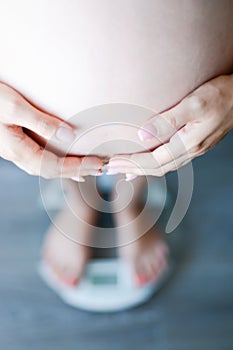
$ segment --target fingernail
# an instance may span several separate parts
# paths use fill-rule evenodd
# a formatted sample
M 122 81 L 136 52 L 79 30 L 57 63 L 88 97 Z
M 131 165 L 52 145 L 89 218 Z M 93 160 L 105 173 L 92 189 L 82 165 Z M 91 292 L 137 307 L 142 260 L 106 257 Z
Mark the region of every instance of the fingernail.
M 67 142 L 72 142 L 74 141 L 76 136 L 75 135 L 74 130 L 73 132 L 72 128 L 64 126 L 62 126 L 58 128 L 56 132 L 56 136 L 58 140 L 66 143 Z
M 85 182 L 85 179 L 81 176 L 73 176 L 75 177 L 71 177 L 71 179 L 77 182 Z
M 125 180 L 128 181 L 134 180 L 134 179 L 138 176 L 133 174 L 127 173 L 125 177 Z
M 155 137 L 157 133 L 157 131 L 156 127 L 152 124 L 149 124 L 147 125 L 138 131 L 138 135 L 141 141 L 144 141 L 149 140 Z

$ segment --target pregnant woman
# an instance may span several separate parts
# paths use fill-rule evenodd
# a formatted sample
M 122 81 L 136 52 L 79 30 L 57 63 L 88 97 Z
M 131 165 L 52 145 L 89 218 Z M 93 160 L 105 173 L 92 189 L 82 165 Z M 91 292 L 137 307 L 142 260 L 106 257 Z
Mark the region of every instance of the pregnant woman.
M 110 121 L 107 132 L 97 126 L 107 122 L 105 115 L 81 114 L 83 110 L 102 104 L 121 103 L 142 106 L 156 113 L 178 109 L 169 120 L 172 124 L 172 131 L 166 124 L 162 132 L 160 120 L 159 138 L 165 141 L 190 120 L 188 130 L 201 121 L 201 114 L 197 119 L 189 105 L 200 106 L 194 110 L 203 113 L 199 101 L 207 101 L 215 113 L 215 130 L 219 126 L 221 133 L 216 135 L 210 131 L 214 139 L 219 140 L 233 127 L 232 116 L 233 100 L 231 71 L 233 67 L 233 2 L 229 0 L 164 0 L 123 0 L 115 1 L 69 0 L 34 1 L 28 0 L 0 2 L 0 40 L 1 44 L 0 75 L 1 156 L 12 161 L 31 174 L 39 175 L 42 156 L 47 155 L 41 175 L 48 177 L 62 176 L 82 181 L 86 175 L 98 175 L 103 164 L 109 158 L 122 152 L 123 147 L 119 142 L 100 145 L 104 135 L 110 135 L 113 140 L 119 138 L 119 130 L 113 122 L 122 122 L 121 132 L 132 144 L 129 153 L 135 153 L 137 162 L 144 165 L 147 154 L 136 155 L 142 149 L 136 128 L 127 129 L 126 125 L 144 125 L 149 115 L 139 118 L 130 113 Z M 95 220 L 95 212 L 82 198 L 79 192 L 83 186 L 87 195 L 94 178 L 89 177 L 78 187 L 74 181 L 67 180 L 67 190 L 79 216 L 74 219 L 67 206 L 58 216 L 55 223 L 66 234 L 85 244 L 74 243 L 59 232 L 56 226 L 51 226 L 45 241 L 43 256 L 63 283 L 76 284 L 82 273 L 90 255 L 88 244 L 90 237 L 90 226 Z M 168 250 L 165 242 L 156 227 L 135 241 L 140 235 L 140 227 L 136 226 L 133 219 L 138 215 L 140 190 L 144 186 L 145 177 L 134 179 L 134 198 L 125 210 L 117 210 L 116 219 L 120 238 L 128 234 L 132 242 L 118 249 L 120 253 L 131 265 L 139 284 L 158 277 L 166 270 Z M 70 156 L 63 158 L 51 152 L 67 150 L 65 144 L 70 144 L 80 132 L 90 130 L 89 143 L 84 136 L 70 150 Z M 110 173 L 126 172 L 141 174 L 130 167 L 126 168 L 113 157 L 110 163 Z M 152 149 L 160 145 L 159 139 L 150 141 L 145 129 L 140 135 L 143 142 L 147 137 L 147 148 Z M 50 150 L 42 150 L 41 145 L 52 138 Z M 93 150 L 93 140 L 98 141 L 100 146 L 97 155 Z M 125 233 L 124 224 L 132 222 Z M 183 116 L 182 123 L 178 121 L 179 114 Z M 82 163 L 83 155 L 90 155 Z M 157 122 L 153 119 L 153 128 Z M 151 175 L 160 175 L 151 171 Z M 123 185 L 122 193 L 126 193 Z

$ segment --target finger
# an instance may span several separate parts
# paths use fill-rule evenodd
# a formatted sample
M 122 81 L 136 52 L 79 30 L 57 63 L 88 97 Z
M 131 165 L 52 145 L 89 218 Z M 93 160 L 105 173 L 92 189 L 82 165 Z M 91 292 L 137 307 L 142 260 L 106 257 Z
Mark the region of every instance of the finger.
M 174 170 L 187 163 L 203 151 L 200 147 L 202 140 L 206 138 L 206 133 L 203 133 L 200 137 L 200 127 L 203 132 L 204 126 L 192 125 L 190 123 L 176 133 L 169 142 L 157 148 L 152 152 L 141 153 L 129 155 L 122 155 L 113 157 L 110 161 L 108 167 L 108 174 L 113 174 L 117 171 L 125 173 L 130 173 L 138 175 L 146 174 L 147 175 L 155 175 L 159 176 L 169 171 Z
M 187 143 L 187 139 L 184 138 L 184 130 L 178 132 L 171 138 L 169 142 L 159 147 L 152 152 L 152 154 L 154 158 L 159 166 L 165 166 L 165 165 L 173 162 L 176 167 L 176 163 L 179 159 L 180 158 L 184 156 L 188 159 L 190 158 L 189 149 L 187 149 L 191 146 Z
M 173 135 L 182 127 L 187 123 L 193 120 L 198 116 L 199 118 L 202 108 L 202 103 L 201 99 L 197 96 L 191 94 L 184 99 L 174 107 L 160 114 L 158 114 L 153 117 L 139 130 L 138 135 L 141 141 L 149 141 L 157 138 L 160 142 L 164 142 L 170 139 L 171 136 Z
M 103 163 L 96 157 L 76 157 L 72 156 L 64 157 L 58 157 L 48 151 L 43 151 L 40 156 L 42 161 L 36 163 L 37 167 L 39 166 L 39 175 L 46 178 L 72 178 L 76 180 L 82 179 L 84 177 L 89 175 L 96 176 L 100 175 L 102 173 L 102 169 Z
M 155 170 L 157 169 L 156 175 L 161 177 L 161 170 L 153 156 L 152 152 L 144 152 L 146 153 L 141 153 L 125 155 L 125 154 L 116 156 L 111 159 L 110 160 L 107 166 L 108 171 L 107 172 L 108 175 L 113 175 L 118 173 L 139 175 L 143 176 L 150 175 L 155 175 Z
M 80 182 L 84 182 L 84 177 L 89 175 L 96 176 L 100 174 L 98 169 L 84 169 L 86 168 L 81 169 L 80 163 L 81 159 L 77 163 L 77 158 L 73 157 L 69 157 L 69 161 L 70 162 L 66 162 L 68 159 L 64 159 L 60 158 L 59 161 L 55 160 L 51 162 L 51 154 L 46 154 L 46 157 L 50 158 L 50 165 L 45 167 L 41 166 L 40 159 L 36 160 L 30 164 L 26 162 L 18 161 L 13 161 L 17 166 L 31 175 L 43 177 L 47 179 L 62 178 L 72 179 Z M 47 164 L 47 162 L 44 163 Z M 48 153 L 50 152 L 45 152 Z
M 200 123 L 190 122 L 182 128 L 171 138 L 169 142 L 157 148 L 152 152 L 154 159 L 161 165 L 165 165 L 177 161 L 181 158 L 186 158 L 187 160 L 191 160 L 195 157 L 204 153 L 205 150 L 203 146 L 204 141 L 206 141 L 212 136 L 212 132 L 211 132 L 207 122 Z
M 14 161 L 15 164 L 30 175 L 40 176 L 47 179 L 60 178 L 71 178 L 76 181 L 84 181 L 83 177 L 88 175 L 97 176 L 100 174 L 101 168 L 98 164 L 98 168 L 93 163 L 93 168 L 86 168 L 82 166 L 83 158 L 73 157 L 60 158 L 51 153 L 52 152 L 44 151 L 42 155 L 40 150 L 37 155 L 33 154 L 34 160 L 31 162 L 25 160 L 25 159 L 18 161 Z M 27 154 L 27 158 L 30 159 L 32 155 Z
M 1 108 L 2 120 L 4 124 L 11 125 L 17 125 L 26 128 L 47 139 L 53 138 L 57 141 L 66 143 L 69 142 L 73 142 L 75 139 L 75 133 L 74 129 L 70 125 L 59 118 L 50 114 L 41 111 L 33 106 L 21 95 L 14 91 L 7 95 L 10 102 L 6 103 L 1 102 Z M 7 89 L 9 90 L 9 86 L 4 88 Z
M 130 174 L 134 174 L 136 176 L 156 176 L 160 177 L 171 171 L 174 171 L 188 163 L 190 160 L 194 158 L 194 156 L 190 157 L 192 158 L 187 158 L 186 156 L 182 156 L 176 160 L 176 162 L 173 161 L 165 165 L 162 165 L 158 167 L 154 168 L 135 168 L 127 168 L 126 166 L 122 167 L 110 168 L 107 173 L 107 175 L 126 174 L 130 171 Z
M 14 162 L 19 167 L 32 175 L 39 175 L 46 178 L 50 178 L 65 177 L 63 178 L 80 177 L 90 175 L 98 175 L 101 171 L 103 164 L 99 158 L 95 157 L 59 157 L 51 152 L 44 150 L 34 141 L 24 134 L 20 127 L 16 128 L 8 127 L 5 134 L 5 142 L 8 146 L 5 150 L 4 158 Z
M 133 180 L 137 178 L 138 177 L 134 174 L 126 173 L 125 181 L 126 180 L 128 182 Z
M 109 167 L 117 167 L 128 166 L 131 168 L 137 166 L 137 164 L 143 168 L 152 168 L 163 165 L 172 161 L 179 158 L 180 156 L 191 153 L 195 153 L 199 150 L 199 146 L 207 137 L 208 133 L 208 129 L 204 123 L 200 124 L 199 123 L 195 124 L 190 122 L 182 128 L 174 135 L 171 137 L 170 141 L 150 152 L 130 154 L 129 155 L 123 154 L 112 157 L 109 162 Z
M 111 158 L 107 166 L 108 170 L 115 168 L 125 168 L 129 170 L 132 169 L 137 168 L 141 168 L 141 172 L 144 169 L 152 169 L 158 166 L 153 156 L 152 152 L 144 152 L 146 153 L 141 153 L 127 154 L 117 155 Z

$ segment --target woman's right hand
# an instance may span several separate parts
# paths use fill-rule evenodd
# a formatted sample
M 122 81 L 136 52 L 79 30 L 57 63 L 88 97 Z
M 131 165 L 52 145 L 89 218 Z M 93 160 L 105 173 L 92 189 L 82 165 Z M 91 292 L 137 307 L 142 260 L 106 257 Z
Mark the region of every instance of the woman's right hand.
M 47 140 L 54 139 L 59 143 L 71 144 L 75 139 L 75 133 L 73 128 L 67 123 L 57 117 L 51 115 L 41 111 L 32 105 L 18 92 L 4 83 L 0 83 L 0 156 L 5 159 L 11 161 L 29 174 L 41 176 L 48 179 L 61 177 L 66 178 L 72 178 L 78 181 L 83 181 L 83 176 L 92 175 L 98 175 L 104 163 L 98 158 L 93 156 L 87 157 L 70 156 L 60 157 L 53 153 L 45 149 L 25 132 L 23 128 L 27 129 Z

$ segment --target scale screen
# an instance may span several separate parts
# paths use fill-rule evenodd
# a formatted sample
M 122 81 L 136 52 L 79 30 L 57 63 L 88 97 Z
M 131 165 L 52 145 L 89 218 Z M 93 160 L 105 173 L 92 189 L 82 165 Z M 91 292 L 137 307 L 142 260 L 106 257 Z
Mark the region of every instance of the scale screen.
M 117 275 L 115 274 L 94 274 L 90 276 L 90 279 L 93 285 L 116 285 L 117 283 Z

